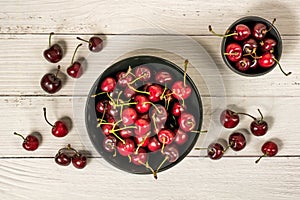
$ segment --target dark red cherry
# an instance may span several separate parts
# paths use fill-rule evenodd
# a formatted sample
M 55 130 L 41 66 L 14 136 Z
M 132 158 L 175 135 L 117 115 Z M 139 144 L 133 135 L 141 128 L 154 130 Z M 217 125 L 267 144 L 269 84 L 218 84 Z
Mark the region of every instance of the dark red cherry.
M 62 87 L 62 82 L 60 78 L 59 79 L 58 74 L 60 70 L 60 66 L 58 65 L 56 74 L 52 73 L 48 73 L 44 75 L 41 79 L 40 84 L 41 88 L 46 92 L 50 94 L 53 94 L 59 91 Z
M 241 58 L 241 60 L 237 61 L 235 65 L 236 67 L 239 71 L 243 71 L 243 72 L 248 70 L 250 68 L 251 62 L 249 58 L 245 57 Z
M 274 55 L 269 52 L 266 52 L 261 56 L 262 57 L 258 59 L 258 63 L 261 67 L 266 68 L 268 68 L 274 65 L 275 64 Z
M 271 141 L 268 141 L 266 142 L 262 145 L 261 150 L 263 154 L 263 155 L 259 157 L 260 158 L 256 160 L 255 163 L 258 163 L 259 162 L 261 158 L 266 157 L 271 157 L 275 156 L 278 152 L 278 148 L 277 144 Z
M 138 119 L 137 119 L 134 124 L 137 127 L 134 129 L 134 133 L 138 136 L 143 136 L 147 134 L 150 130 L 151 129 L 151 125 L 149 121 L 144 119 L 140 119 L 142 118 Z
M 61 45 L 55 44 L 51 45 L 51 41 L 52 35 L 55 33 L 51 32 L 53 33 L 50 33 L 49 38 L 49 48 L 44 51 L 43 54 L 47 61 L 52 62 L 50 63 L 55 63 L 59 62 L 62 58 L 63 56 L 63 52 L 61 47 L 59 46 Z
M 26 138 L 20 134 L 19 134 L 15 132 L 14 133 L 14 134 L 20 136 L 23 140 L 22 146 L 25 150 L 29 151 L 33 151 L 37 149 L 39 146 L 39 141 L 37 137 L 33 135 L 28 135 Z
M 246 139 L 244 135 L 242 133 L 238 132 L 236 132 L 232 133 L 229 137 L 229 142 L 228 140 L 229 146 L 230 146 L 232 150 L 237 151 L 239 151 L 245 148 L 246 144 Z
M 119 135 L 123 138 L 128 138 L 134 135 L 133 130 L 126 128 L 128 129 L 124 129 L 119 131 Z
M 48 125 L 49 124 L 52 128 L 52 130 L 51 131 L 54 136 L 59 137 L 63 137 L 67 135 L 69 131 L 65 123 L 61 121 L 57 121 L 53 124 L 50 123 L 47 118 L 46 113 L 46 108 L 43 108 L 44 116 L 44 118 Z
M 103 48 L 103 41 L 100 37 L 94 36 L 92 37 L 88 40 L 88 41 L 79 37 L 77 37 L 77 39 L 88 43 L 88 47 L 90 51 L 95 52 L 100 52 Z
M 162 94 L 164 90 L 165 89 L 161 88 L 163 87 L 157 84 L 153 84 L 149 86 L 146 91 L 149 92 L 148 99 L 152 102 L 157 102 L 161 100 Z
M 127 87 L 129 83 L 133 81 L 134 78 L 132 74 L 124 72 L 119 72 L 117 75 L 118 85 L 120 85 L 122 87 Z
M 138 80 L 145 82 L 150 80 L 152 74 L 150 69 L 149 68 L 149 67 L 141 65 L 142 66 L 137 66 L 134 71 L 135 76 L 141 78 Z
M 103 124 L 102 126 L 101 124 L 102 133 L 106 136 L 110 135 L 111 132 L 113 128 L 113 125 L 109 124 Z
M 104 92 L 111 92 L 115 89 L 116 85 L 116 83 L 115 79 L 111 77 L 106 77 L 108 78 L 105 78 L 101 84 L 101 90 Z
M 120 154 L 120 155 L 125 156 L 127 156 L 131 154 L 135 151 L 135 144 L 133 140 L 128 138 L 127 137 L 124 141 L 126 142 L 124 144 L 122 141 L 118 141 L 117 145 L 117 149 Z
M 150 141 L 150 137 L 144 136 L 138 136 L 134 137 L 134 140 L 137 146 L 141 145 L 141 147 L 147 147 Z
M 71 161 L 72 159 L 72 162 L 73 166 L 79 169 L 81 169 L 85 167 L 87 163 L 87 160 L 85 156 L 78 153 L 77 152 L 74 156 L 73 154 Z
M 159 142 L 161 142 L 163 144 L 167 145 L 171 143 L 173 142 L 171 141 L 173 141 L 175 137 L 175 133 L 172 131 L 168 129 L 163 129 L 159 131 L 158 134 L 158 138 Z
M 161 71 L 157 72 L 155 76 L 155 80 L 156 82 L 161 84 L 162 85 L 166 85 L 164 84 L 171 83 L 173 80 L 172 76 L 169 72 L 165 71 Z
M 237 43 L 229 43 L 231 44 L 227 45 L 224 55 L 226 55 L 229 60 L 233 62 L 236 62 L 240 60 L 242 56 L 242 47 Z
M 136 112 L 135 109 L 134 109 L 130 107 L 126 108 L 122 111 L 122 120 L 123 124 L 127 126 L 132 124 L 136 121 L 137 117 L 138 117 Z
M 183 81 L 177 81 L 172 85 L 172 89 L 173 95 L 174 97 L 179 100 L 186 99 L 191 95 L 192 91 L 191 87 L 187 84 L 185 85 Z
M 226 128 L 233 128 L 237 126 L 239 122 L 239 118 L 238 114 L 231 110 L 227 109 L 223 111 L 220 116 L 220 121 L 222 125 Z
M 213 143 L 209 145 L 207 151 L 208 157 L 214 160 L 216 160 L 222 158 L 224 153 L 224 148 L 221 144 L 217 143 Z
M 178 101 L 173 104 L 171 112 L 172 114 L 173 115 L 177 117 L 181 115 L 181 113 L 185 111 L 186 110 L 186 106 L 184 104 L 184 106 L 179 102 Z
M 180 129 L 181 129 L 186 132 L 189 132 L 195 129 L 196 125 L 196 120 L 194 116 L 192 114 L 188 113 L 182 113 L 179 117 L 178 121 Z
M 136 92 L 132 89 L 130 87 L 126 87 L 124 91 L 124 96 L 129 99 L 133 97 L 134 96 Z
M 117 140 L 115 136 L 111 135 L 106 136 L 108 137 L 104 137 L 103 142 L 103 147 L 106 151 L 110 152 L 114 152 L 116 149 Z
M 179 156 L 179 152 L 175 145 L 167 145 L 164 150 L 163 153 L 167 158 L 168 162 L 172 163 L 176 161 L 177 159 L 178 161 Z
M 101 100 L 97 102 L 96 107 L 96 109 L 99 113 L 103 113 L 104 111 L 107 112 L 107 109 L 109 105 L 110 107 L 109 101 L 105 99 L 101 99 Z
M 64 153 L 59 152 L 59 153 L 56 154 L 55 158 L 55 162 L 60 165 L 64 166 L 68 166 L 71 162 L 71 158 L 67 155 Z
M 258 136 L 262 136 L 266 134 L 268 130 L 268 125 L 266 121 L 254 120 L 256 121 L 253 121 L 250 125 L 250 129 L 253 135 Z
M 243 24 L 240 24 L 236 25 L 236 26 L 234 30 L 234 33 L 236 33 L 236 35 L 233 35 L 233 38 L 236 40 L 241 41 L 246 39 L 250 36 L 251 32 L 250 28 L 247 25 Z
M 256 23 L 253 28 L 252 34 L 257 40 L 261 40 L 265 38 L 263 37 L 265 37 L 267 32 L 268 32 L 267 26 L 265 24 L 261 23 Z
M 147 154 L 145 149 L 141 148 L 139 148 L 137 154 L 133 153 L 135 154 L 131 154 L 131 162 L 136 165 L 142 165 L 142 164 L 147 162 L 148 158 Z
M 250 38 L 243 42 L 243 52 L 246 54 L 252 54 L 257 49 L 258 45 L 256 40 L 252 38 Z
M 151 106 L 152 105 L 148 103 L 149 101 L 149 99 L 144 95 L 136 95 L 134 99 L 135 103 L 136 101 L 137 103 L 135 106 L 137 112 L 140 113 L 144 113 L 148 112 Z
M 162 145 L 159 141 L 156 136 L 154 136 L 149 139 L 149 143 L 148 146 L 147 146 L 150 151 L 154 152 L 160 150 L 162 147 Z
M 151 114 L 151 120 L 153 120 L 156 122 L 154 123 L 159 123 L 164 124 L 166 122 L 168 115 L 167 111 L 165 107 L 159 104 L 157 105 L 155 106 L 157 107 L 152 107 L 150 112 Z
M 176 134 L 175 138 L 174 139 L 174 140 L 177 144 L 182 145 L 186 143 L 188 139 L 188 134 L 180 129 L 177 130 L 173 132 L 177 133 Z
M 261 47 L 262 51 L 270 51 L 272 53 L 274 50 L 274 48 L 277 44 L 276 40 L 275 40 L 271 38 L 267 38 L 265 39 L 262 41 L 261 41 L 260 45 L 261 43 Z
M 71 64 L 67 69 L 67 74 L 72 77 L 74 78 L 78 78 L 82 75 L 83 71 L 81 64 L 79 61 L 75 61 L 74 63 L 74 60 L 75 56 L 78 49 L 82 44 L 79 44 L 76 48 L 73 54 L 72 61 L 71 59 Z

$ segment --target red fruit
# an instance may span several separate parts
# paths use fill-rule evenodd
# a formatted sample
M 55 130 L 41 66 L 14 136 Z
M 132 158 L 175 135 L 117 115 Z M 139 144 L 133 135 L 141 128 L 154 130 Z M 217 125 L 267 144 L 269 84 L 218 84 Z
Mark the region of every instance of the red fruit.
M 223 111 L 220 116 L 220 121 L 222 125 L 226 128 L 233 128 L 237 126 L 239 122 L 239 118 L 238 114 L 228 109 L 227 109 Z
M 179 100 L 186 99 L 191 95 L 192 91 L 191 87 L 190 86 L 186 84 L 185 86 L 183 81 L 177 81 L 172 85 L 172 89 L 173 95 L 174 97 Z
M 174 132 L 170 131 L 172 130 L 167 129 L 163 129 L 159 131 L 158 134 L 158 138 L 159 142 L 161 142 L 163 144 L 167 145 L 171 143 L 172 143 L 173 140 L 175 136 Z
M 251 32 L 249 27 L 243 24 L 239 24 L 235 27 L 235 31 L 233 32 L 237 33 L 237 35 L 233 35 L 233 38 L 236 40 L 241 41 L 246 39 L 250 36 Z
M 269 52 L 266 52 L 261 56 L 262 57 L 258 59 L 258 63 L 261 67 L 266 68 L 268 68 L 274 65 L 275 64 L 274 55 Z
M 147 154 L 145 149 L 141 148 L 140 147 L 137 154 L 131 154 L 131 162 L 136 165 L 140 165 L 146 163 L 148 158 Z
M 105 111 L 106 113 L 109 105 L 110 107 L 109 101 L 104 99 L 103 99 L 99 101 L 98 101 L 96 105 L 96 109 L 99 113 L 103 113 Z
M 259 157 L 260 158 L 256 160 L 255 163 L 258 163 L 259 162 L 261 158 L 266 157 L 271 157 L 275 156 L 278 152 L 278 148 L 277 144 L 271 141 L 268 141 L 266 142 L 262 145 L 261 150 L 263 153 L 263 155 Z
M 224 149 L 222 145 L 218 143 L 214 143 L 210 144 L 207 150 L 208 156 L 210 158 L 214 160 L 216 160 L 222 158 L 224 153 Z
M 73 166 L 79 169 L 81 169 L 85 167 L 87 163 L 87 161 L 86 157 L 80 154 L 76 153 L 72 158 L 72 162 Z
M 124 91 L 124 96 L 129 99 L 133 97 L 134 96 L 136 92 L 129 87 L 126 87 Z
M 103 48 L 103 40 L 99 37 L 94 36 L 90 38 L 89 41 L 83 39 L 79 37 L 77 37 L 77 39 L 88 43 L 88 47 L 90 51 L 95 52 L 100 52 Z
M 251 62 L 249 58 L 245 57 L 242 58 L 242 59 L 235 63 L 237 64 L 235 64 L 236 68 L 240 71 L 244 71 L 243 72 L 248 70 L 250 68 L 251 64 Z
M 163 152 L 163 154 L 167 157 L 168 161 L 169 162 L 171 163 L 176 161 L 177 159 L 178 161 L 179 156 L 179 152 L 177 148 L 173 145 L 169 145 L 167 146 L 166 146 Z
M 67 155 L 63 153 L 57 153 L 55 157 L 55 162 L 60 165 L 64 166 L 68 166 L 71 162 L 71 158 Z
M 136 106 L 135 104 L 136 111 L 140 113 L 144 113 L 148 112 L 151 106 L 152 105 L 146 102 L 149 102 L 149 100 L 146 96 L 142 95 L 136 95 L 134 99 L 135 102 L 137 102 Z
M 43 54 L 47 61 L 52 62 L 50 63 L 55 63 L 59 62 L 62 58 L 63 56 L 63 52 L 61 47 L 57 44 L 55 44 L 51 45 L 51 38 L 54 33 L 52 33 L 54 32 L 50 33 L 49 38 L 49 48 L 44 51 Z
M 188 139 L 188 134 L 180 129 L 179 128 L 176 132 L 175 130 L 176 135 L 174 139 L 175 143 L 180 144 L 178 145 L 182 145 L 186 143 Z
M 116 82 L 114 78 L 108 77 L 106 78 L 105 78 L 101 84 L 101 90 L 104 92 L 111 92 L 115 89 L 116 85 Z
M 229 43 L 231 44 L 227 45 L 224 55 L 226 55 L 229 60 L 233 62 L 236 62 L 240 60 L 242 56 L 242 48 L 239 44 L 235 43 Z
M 149 67 L 145 66 L 138 66 L 137 68 L 136 66 L 134 73 L 136 77 L 142 77 L 138 80 L 143 81 L 145 82 L 150 80 L 151 76 L 151 69 L 150 71 Z
M 128 138 L 134 135 L 132 130 L 130 129 L 124 129 L 119 131 L 119 135 L 123 138 Z
M 250 125 L 250 129 L 253 135 L 258 136 L 262 136 L 266 134 L 268 130 L 268 125 L 266 121 L 254 120 L 256 121 L 253 121 Z
M 51 126 L 52 126 L 52 131 L 51 131 L 54 136 L 59 137 L 63 137 L 67 135 L 68 133 L 68 129 L 64 122 L 60 121 L 56 121 L 53 126 L 47 119 L 46 114 L 46 108 L 43 108 L 45 121 Z
M 123 124 L 127 126 L 132 124 L 136 121 L 137 117 L 137 113 L 136 113 L 135 109 L 128 107 L 130 108 L 125 108 L 122 113 L 122 120 Z
M 117 75 L 118 85 L 120 85 L 122 87 L 127 87 L 129 83 L 133 81 L 134 78 L 132 74 L 128 74 L 125 72 L 119 72 Z
M 141 147 L 147 147 L 149 143 L 150 139 L 150 137 L 146 137 L 145 139 L 145 136 L 137 136 L 133 138 L 135 139 L 134 140 L 136 144 L 137 145 L 139 145 L 137 146 L 141 145 Z
M 134 133 L 138 136 L 143 136 L 147 134 L 150 130 L 151 129 L 151 125 L 150 122 L 144 119 L 140 119 L 142 118 L 138 119 L 137 119 L 134 124 L 135 124 L 136 128 L 134 129 Z
M 186 106 L 184 106 L 179 102 L 175 102 L 173 106 L 171 111 L 172 115 L 176 116 L 177 117 L 181 115 L 181 113 L 185 111 L 186 110 Z
M 60 70 L 60 66 L 58 65 L 56 74 L 50 73 L 45 74 L 42 78 L 40 82 L 41 88 L 46 92 L 50 94 L 53 94 L 59 91 L 62 87 L 62 83 L 61 79 L 57 77 L 58 74 Z
M 232 149 L 233 150 L 235 151 L 239 151 L 245 148 L 246 144 L 246 139 L 242 133 L 239 132 L 236 132 L 232 133 L 229 137 L 229 145 Z
M 270 51 L 272 50 L 273 52 L 275 45 L 276 47 L 277 43 L 274 39 L 268 38 L 264 39 L 261 43 L 261 47 L 262 51 Z
M 149 86 L 146 91 L 150 93 L 149 94 L 148 99 L 152 102 L 157 102 L 161 100 L 162 99 L 160 99 L 164 89 L 159 85 L 157 84 L 153 84 Z
M 123 142 L 119 141 L 117 144 L 117 149 L 120 154 L 120 155 L 125 156 L 127 156 L 131 154 L 135 151 L 135 144 L 133 140 L 128 138 L 127 138 L 123 141 L 125 141 L 125 145 Z
M 82 68 L 81 63 L 80 63 L 77 61 L 75 62 L 70 66 L 67 69 L 67 71 L 68 75 L 74 78 L 80 78 L 83 72 Z
M 181 129 L 186 132 L 193 131 L 196 126 L 196 121 L 193 115 L 189 113 L 182 113 L 179 118 L 178 121 L 180 129 Z
M 162 144 L 160 143 L 156 137 L 157 136 L 154 136 L 150 138 L 148 146 L 147 146 L 149 150 L 153 152 L 157 151 L 162 148 Z
M 258 45 L 255 39 L 251 38 L 243 42 L 243 52 L 246 54 L 252 54 L 254 51 L 254 49 L 257 49 Z
M 257 40 L 261 40 L 265 37 L 267 32 L 268 32 L 267 27 L 265 24 L 261 23 L 257 23 L 257 25 L 256 23 L 253 29 L 252 34 Z
M 39 141 L 37 137 L 33 135 L 28 135 L 25 139 L 22 135 L 15 132 L 14 133 L 14 134 L 19 136 L 22 137 L 23 141 L 22 145 L 24 149 L 28 151 L 32 151 L 36 150 L 39 146 Z
M 160 71 L 156 73 L 155 78 L 156 82 L 161 84 L 164 85 L 167 83 L 169 83 L 173 81 L 172 75 L 169 72 L 165 71 Z
M 116 150 L 117 140 L 115 136 L 111 135 L 108 136 L 103 139 L 103 146 L 106 151 L 110 152 L 114 152 Z
M 113 125 L 107 124 L 103 124 L 102 126 L 101 124 L 102 132 L 103 134 L 107 136 L 110 135 L 111 131 L 113 127 Z

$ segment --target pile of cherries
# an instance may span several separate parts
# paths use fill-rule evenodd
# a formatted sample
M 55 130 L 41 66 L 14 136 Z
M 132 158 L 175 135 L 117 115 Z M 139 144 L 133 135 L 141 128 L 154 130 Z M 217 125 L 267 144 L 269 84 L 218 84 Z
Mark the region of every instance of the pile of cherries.
M 225 52 L 223 52 L 229 62 L 234 68 L 243 73 L 257 73 L 268 69 L 272 67 L 277 64 L 282 72 L 287 76 L 291 74 L 291 72 L 284 72 L 275 55 L 277 54 L 278 50 L 278 42 L 275 36 L 269 34 L 273 27 L 268 27 L 265 23 L 261 22 L 255 22 L 254 24 L 250 23 L 239 23 L 232 28 L 233 29 L 227 31 L 227 34 L 218 34 L 213 31 L 211 26 L 209 26 L 209 31 L 213 33 L 214 35 L 226 38 L 228 37 L 232 38 L 229 40 L 227 39 L 225 43 Z M 275 18 L 273 23 L 275 22 Z
M 220 117 L 220 121 L 222 125 L 226 128 L 230 129 L 236 127 L 239 123 L 240 120 L 239 115 L 245 115 L 252 118 L 253 120 L 250 125 L 250 129 L 251 133 L 255 136 L 262 136 L 266 134 L 268 130 L 268 124 L 263 118 L 262 112 L 258 109 L 259 114 L 260 112 L 260 117 L 259 119 L 249 114 L 240 112 L 235 112 L 231 110 L 227 109 L 221 113 Z M 239 151 L 245 148 L 246 144 L 246 137 L 240 132 L 233 132 L 228 139 L 228 144 L 226 148 L 220 143 L 214 143 L 210 144 L 207 150 L 208 157 L 214 160 L 220 159 L 224 154 L 228 150 L 226 149 L 230 148 L 235 151 Z M 272 141 L 267 141 L 262 145 L 261 150 L 263 154 L 256 162 L 257 164 L 262 157 L 271 157 L 276 155 L 278 151 L 278 147 L 276 143 Z
M 168 68 L 150 66 L 145 64 L 129 67 L 124 71 L 118 71 L 107 76 L 103 75 L 98 84 L 96 93 L 91 96 L 95 99 L 95 109 L 97 116 L 97 127 L 101 129 L 99 133 L 103 144 L 101 148 L 107 153 L 103 153 L 104 157 L 111 161 L 120 165 L 125 165 L 129 168 L 135 168 L 137 172 L 151 172 L 157 179 L 157 172 L 167 166 L 177 161 L 186 151 L 195 140 L 196 135 L 199 133 L 200 116 L 193 113 L 200 106 L 191 103 L 191 99 L 196 97 L 194 92 L 186 77 L 186 71 L 188 62 L 186 59 L 184 77 L 180 72 L 181 78 L 176 79 L 170 72 Z
M 41 87 L 44 91 L 48 93 L 53 94 L 59 91 L 62 87 L 62 81 L 58 76 L 59 70 L 60 72 L 61 67 L 59 64 L 57 67 L 56 73 L 48 73 L 43 76 L 40 82 Z M 51 39 L 54 34 L 52 31 L 49 36 L 49 45 L 48 49 L 44 50 L 43 54 L 45 59 L 51 63 L 57 63 L 62 60 L 63 56 L 63 51 L 62 47 L 58 44 L 57 43 L 53 44 L 51 44 Z M 78 44 L 73 54 L 73 55 L 70 66 L 66 70 L 68 75 L 73 78 L 80 78 L 83 73 L 83 67 L 80 61 L 78 60 L 74 61 L 75 56 L 78 49 L 83 44 Z M 88 43 L 88 47 L 91 52 L 99 52 L 102 50 L 103 46 L 103 42 L 101 38 L 100 37 L 92 36 L 88 41 L 81 38 L 77 37 L 77 39 Z

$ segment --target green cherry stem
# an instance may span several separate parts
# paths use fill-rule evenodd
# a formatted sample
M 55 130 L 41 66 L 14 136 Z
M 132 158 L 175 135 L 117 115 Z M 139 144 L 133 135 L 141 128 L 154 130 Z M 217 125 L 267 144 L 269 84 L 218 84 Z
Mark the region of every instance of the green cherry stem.
M 129 84 L 127 84 L 130 89 L 138 93 L 141 93 L 149 95 L 151 93 L 147 92 L 138 90 L 133 87 L 128 83 Z
M 135 154 L 138 154 L 138 151 L 140 147 L 144 144 L 147 138 L 150 134 L 150 132 L 148 132 L 143 138 L 142 142 L 139 144 L 138 144 L 136 149 Z
M 144 105 L 147 104 L 151 104 L 156 110 L 160 115 L 161 113 L 161 112 L 155 104 L 151 102 L 145 102 L 141 103 Z
M 157 173 L 163 165 L 169 158 L 168 156 L 165 156 L 164 160 L 163 160 L 155 171 L 156 175 Z
M 237 33 L 225 34 L 227 35 L 222 34 L 218 34 L 215 32 L 213 30 L 211 25 L 209 25 L 208 28 L 211 33 L 216 36 L 223 37 L 228 37 L 232 36 L 237 35 Z
M 156 170 L 155 172 L 151 166 L 150 168 L 148 161 L 145 163 L 144 163 L 139 160 L 138 163 L 144 166 L 151 171 L 155 179 L 159 178 L 157 176 Z
M 76 47 L 72 57 L 71 64 L 73 64 L 76 53 L 79 47 L 82 46 L 82 42 L 81 44 L 78 44 L 77 47 Z
M 49 47 L 51 47 L 51 39 L 53 34 L 54 36 L 54 32 L 51 32 L 49 35 L 49 42 L 48 40 L 49 44 Z
M 92 99 L 93 98 L 100 95 L 107 93 L 108 92 L 102 92 L 95 94 L 91 95 Z
M 267 154 L 265 154 L 261 156 L 255 161 L 256 165 L 263 157 L 267 157 Z

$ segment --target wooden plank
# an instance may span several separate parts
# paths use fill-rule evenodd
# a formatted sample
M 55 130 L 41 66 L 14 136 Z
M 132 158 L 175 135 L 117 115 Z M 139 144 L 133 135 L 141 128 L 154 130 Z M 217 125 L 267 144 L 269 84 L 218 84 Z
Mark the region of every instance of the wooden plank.
M 184 36 L 118 36 L 107 36 L 106 41 L 106 46 L 103 52 L 96 54 L 92 54 L 87 50 L 86 46 L 80 48 L 77 57 L 86 57 L 85 67 L 87 67 L 86 73 L 77 81 L 66 76 L 66 68 L 70 65 L 72 54 L 78 42 L 75 35 L 57 35 L 53 37 L 53 42 L 61 42 L 66 50 L 65 56 L 59 64 L 62 66 L 61 74 L 64 84 L 62 90 L 56 95 L 86 95 L 92 84 L 104 69 L 121 58 L 128 56 L 145 54 L 158 56 L 169 59 L 181 67 L 183 60 L 180 56 L 162 49 L 158 50 L 145 49 L 121 54 L 119 52 L 126 52 L 127 48 L 135 49 L 136 45 L 139 47 L 144 44 L 144 48 L 148 48 L 152 40 L 155 45 L 169 43 L 183 49 L 183 53 L 188 57 L 198 56 L 193 49 L 189 49 L 184 41 L 194 42 L 195 48 L 201 48 L 196 44 L 201 44 L 207 51 L 215 62 L 217 67 L 213 67 L 205 61 L 199 68 L 202 73 L 206 73 L 199 76 L 195 72 L 193 67 L 190 67 L 188 72 L 193 76 L 194 80 L 200 80 L 201 94 L 208 96 L 208 95 L 215 96 L 210 91 L 226 90 L 225 94 L 217 93 L 221 96 L 300 96 L 300 90 L 299 72 L 297 64 L 300 58 L 299 54 L 300 48 L 297 44 L 299 40 L 299 36 L 283 36 L 284 52 L 280 61 L 285 70 L 294 72 L 291 76 L 285 77 L 280 71 L 278 67 L 268 74 L 264 76 L 253 78 L 247 78 L 233 73 L 224 63 L 220 54 L 220 38 L 205 36 L 192 37 L 193 40 Z M 55 71 L 56 65 L 49 63 L 43 58 L 42 53 L 47 46 L 48 35 L 0 35 L 0 52 L 3 52 L 0 57 L 3 66 L 0 69 L 0 95 L 47 95 L 40 87 L 39 83 L 42 76 L 50 71 Z M 87 39 L 88 36 L 81 36 Z M 203 55 L 205 59 L 209 57 Z
M 298 199 L 300 195 L 299 191 L 300 177 L 299 171 L 300 161 L 299 157 L 295 158 L 275 158 L 262 160 L 260 164 L 254 164 L 253 158 L 225 158 L 218 161 L 214 161 L 207 159 L 191 158 L 187 158 L 174 167 L 164 172 L 158 174 L 158 180 L 154 180 L 150 175 L 135 175 L 119 171 L 106 166 L 102 159 L 90 159 L 85 169 L 81 170 L 76 169 L 72 166 L 63 167 L 55 164 L 52 159 L 5 159 L 0 162 L 1 179 L 0 186 L 0 196 L 4 199 L 9 199 L 13 200 L 22 199 L 35 199 L 39 198 L 48 199 L 63 199 L 70 198 L 76 200 L 83 199 L 114 199 L 118 198 L 143 199 L 198 199 L 222 199 L 226 200 L 235 199 Z
M 59 149 L 70 143 L 75 147 L 79 149 L 86 150 L 92 156 L 99 156 L 94 149 L 86 133 L 84 119 L 84 115 L 85 97 L 58 97 L 54 98 L 48 97 L 0 97 L 1 118 L 2 124 L 0 128 L 0 141 L 5 141 L 0 147 L 0 157 L 4 158 L 15 157 L 53 157 Z M 204 120 L 202 130 L 208 130 L 208 133 L 200 136 L 196 147 L 206 147 L 211 143 L 219 139 L 227 140 L 229 134 L 235 131 L 241 131 L 246 135 L 247 141 L 247 146 L 242 152 L 234 152 L 230 150 L 225 154 L 228 156 L 257 156 L 261 154 L 260 148 L 263 143 L 268 140 L 274 140 L 279 144 L 280 148 L 279 155 L 284 156 L 299 156 L 300 152 L 298 146 L 300 139 L 298 132 L 299 125 L 297 116 L 300 110 L 299 102 L 299 97 L 292 98 L 288 97 L 229 97 L 223 103 L 221 98 L 215 98 L 215 101 L 221 103 L 216 105 L 211 104 L 212 99 L 208 97 L 202 97 L 203 103 Z M 265 136 L 259 137 L 252 136 L 249 132 L 249 126 L 252 119 L 241 115 L 240 123 L 235 129 L 231 130 L 223 128 L 219 122 L 219 116 L 222 109 L 227 106 L 235 111 L 246 112 L 254 116 L 259 117 L 257 110 L 259 108 L 265 116 L 265 120 L 269 123 L 269 131 Z M 50 133 L 51 127 L 44 122 L 42 108 L 47 106 L 49 121 L 53 123 L 57 120 L 62 118 L 69 117 L 73 124 L 70 132 L 65 138 L 56 138 Z M 14 130 L 26 135 L 36 131 L 41 133 L 43 139 L 40 148 L 34 152 L 27 152 L 21 148 L 21 139 L 13 135 Z M 192 151 L 189 156 L 205 156 L 206 151 Z
M 290 0 L 286 1 L 282 0 L 263 3 L 258 0 L 248 0 L 239 2 L 232 0 L 227 1 L 217 0 L 213 2 L 206 1 L 206 2 L 194 0 L 188 1 L 184 1 L 150 0 L 146 2 L 136 1 L 131 1 L 129 6 L 127 1 L 113 1 L 106 0 L 101 2 L 90 0 L 84 1 L 74 0 L 71 5 L 69 1 L 50 2 L 48 1 L 42 1 L 37 4 L 36 1 L 30 0 L 25 2 L 15 0 L 13 1 L 1 1 L 0 6 L 4 9 L 1 13 L 0 17 L 1 21 L 0 29 L 0 33 L 15 33 L 19 34 L 28 33 L 48 33 L 53 31 L 63 33 L 103 33 L 107 34 L 132 33 L 147 33 L 146 28 L 152 27 L 159 28 L 170 29 L 180 33 L 191 34 L 208 34 L 207 25 L 212 24 L 217 32 L 225 32 L 229 25 L 239 18 L 246 16 L 257 15 L 272 21 L 273 18 L 277 18 L 276 25 L 282 34 L 299 34 L 298 28 L 300 16 L 299 0 L 294 1 Z M 233 6 L 240 9 L 234 9 L 234 12 L 225 12 L 232 9 Z

